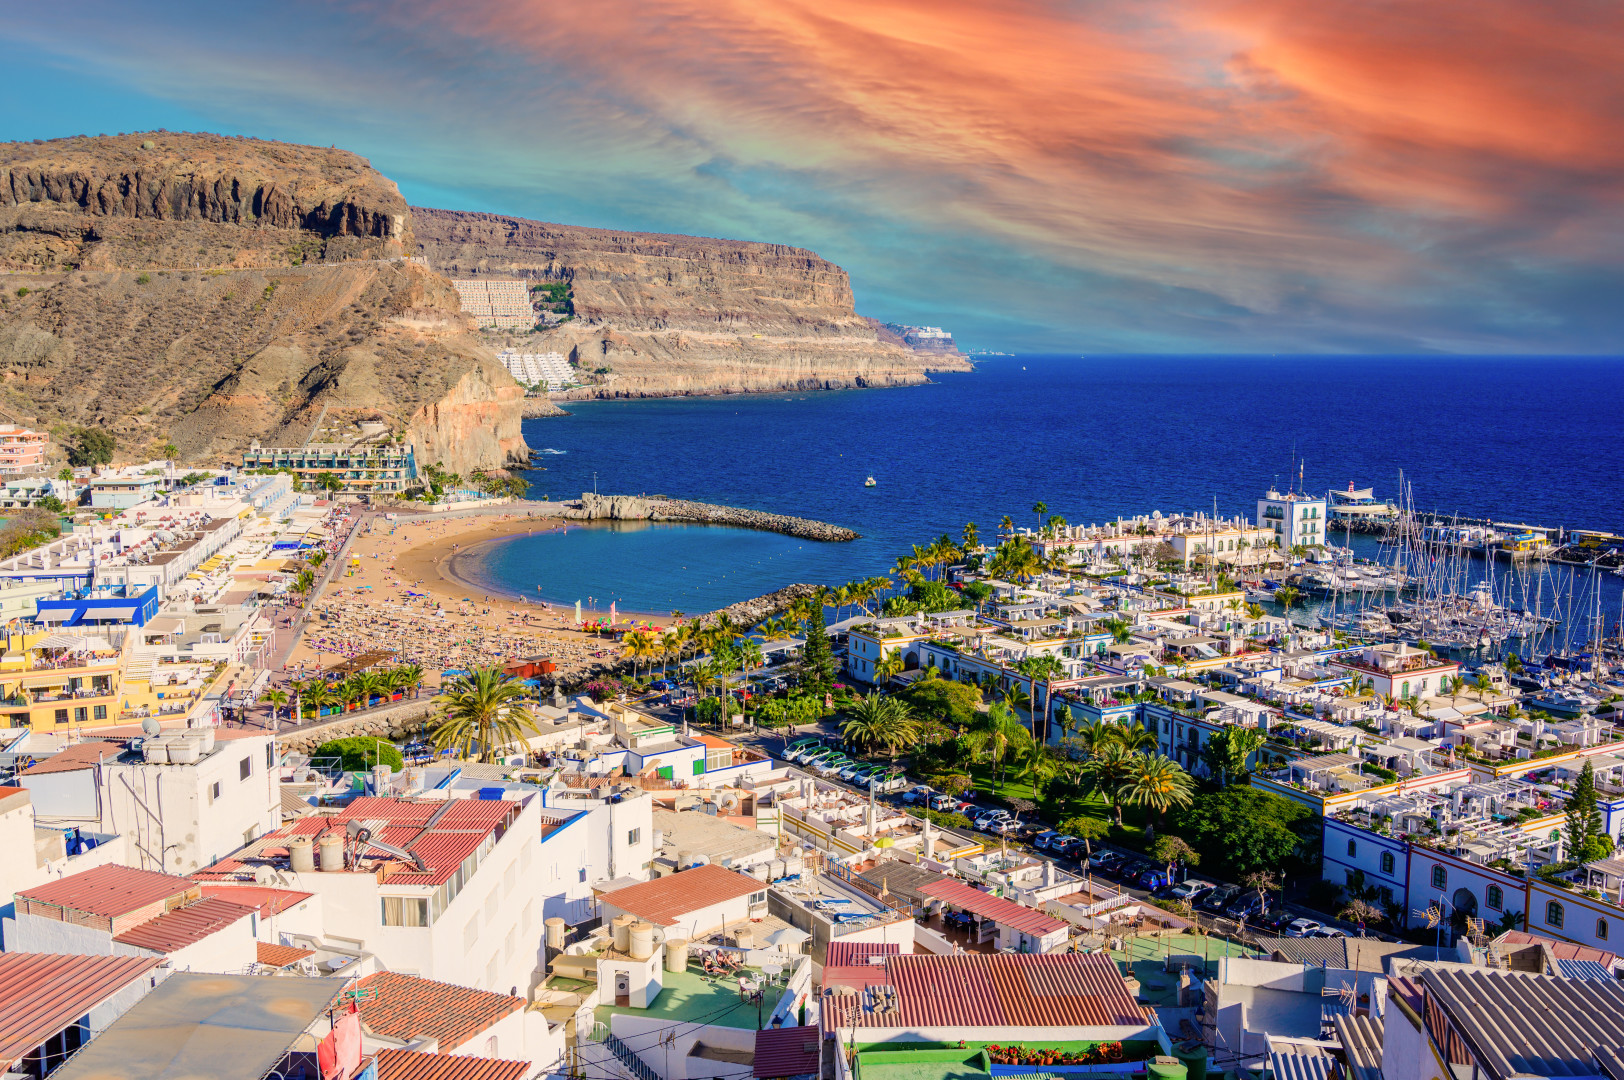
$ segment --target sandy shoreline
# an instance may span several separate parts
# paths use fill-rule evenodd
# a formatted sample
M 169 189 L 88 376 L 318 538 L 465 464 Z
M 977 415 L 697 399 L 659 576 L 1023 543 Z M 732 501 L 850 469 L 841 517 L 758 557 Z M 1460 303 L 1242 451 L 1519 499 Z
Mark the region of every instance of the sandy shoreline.
M 533 531 L 565 527 L 556 517 L 513 514 L 449 517 L 404 517 L 392 522 L 377 514 L 359 525 L 342 570 L 312 606 L 312 620 L 289 660 L 289 667 L 308 672 L 369 651 L 387 649 L 395 654 L 389 663 L 420 663 L 434 685 L 443 669 L 487 666 L 533 656 L 550 656 L 558 665 L 557 676 L 568 680 L 619 660 L 619 649 L 611 640 L 576 630 L 573 607 L 527 602 L 489 593 L 457 578 L 452 571 L 456 556 L 490 541 Z

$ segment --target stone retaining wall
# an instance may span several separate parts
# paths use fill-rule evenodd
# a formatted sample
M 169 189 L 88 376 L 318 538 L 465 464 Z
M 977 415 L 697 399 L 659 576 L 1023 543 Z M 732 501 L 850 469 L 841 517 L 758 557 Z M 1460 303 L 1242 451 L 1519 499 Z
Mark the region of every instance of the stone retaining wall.
M 397 740 L 421 733 L 432 708 L 432 698 L 426 697 L 405 701 L 388 708 L 381 708 L 362 714 L 341 716 L 278 734 L 275 741 L 280 751 L 307 754 L 324 743 L 340 738 L 363 736 Z

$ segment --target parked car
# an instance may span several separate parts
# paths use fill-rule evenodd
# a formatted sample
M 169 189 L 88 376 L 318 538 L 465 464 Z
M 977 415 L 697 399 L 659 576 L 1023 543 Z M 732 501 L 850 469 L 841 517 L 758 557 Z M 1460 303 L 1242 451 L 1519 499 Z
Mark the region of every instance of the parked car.
M 954 796 L 946 793 L 938 793 L 931 798 L 929 804 L 931 808 L 940 811 L 950 811 L 956 809 L 959 800 Z
M 1283 933 L 1291 923 L 1297 918 L 1283 908 L 1278 908 L 1250 920 L 1257 929 L 1277 934 Z
M 1196 905 L 1198 909 L 1213 914 L 1222 914 L 1241 892 L 1241 887 L 1234 885 L 1220 885 L 1200 899 Z
M 968 815 L 971 821 L 978 824 L 987 819 L 1010 816 L 1010 811 L 1000 808 L 978 808 L 972 810 Z
M 1062 834 L 1055 830 L 1047 830 L 1040 833 L 1033 839 L 1032 846 L 1037 850 L 1043 851 L 1051 849 L 1051 844 L 1055 841 L 1069 839 Z
M 1309 935 L 1316 938 L 1334 938 L 1345 937 L 1348 935 L 1344 931 L 1333 927 L 1323 927 Z
M 1212 883 L 1195 879 L 1186 880 L 1170 886 L 1167 892 L 1170 898 L 1180 900 L 1187 900 L 1194 904 L 1209 891 L 1216 887 Z
M 1089 860 L 1090 867 L 1097 871 L 1104 871 L 1121 862 L 1124 857 L 1119 853 L 1109 848 L 1093 853 Z
M 926 803 L 935 793 L 933 789 L 924 785 L 919 785 L 904 793 L 902 797 L 902 802 L 909 805 L 922 804 Z
M 1267 900 L 1258 896 L 1255 892 L 1247 891 L 1239 896 L 1223 913 L 1233 919 L 1247 918 L 1249 920 L 1267 911 Z
M 836 758 L 819 763 L 816 767 L 821 774 L 827 777 L 832 777 L 836 776 L 853 763 L 843 756 L 837 756 Z
M 1305 918 L 1297 918 L 1287 925 L 1284 931 L 1284 937 L 1303 938 L 1315 936 L 1317 932 L 1324 929 L 1323 925 L 1316 920 Z
M 867 775 L 877 770 L 878 766 L 871 763 L 856 763 L 843 770 L 839 774 L 839 778 L 848 782 L 861 783 Z

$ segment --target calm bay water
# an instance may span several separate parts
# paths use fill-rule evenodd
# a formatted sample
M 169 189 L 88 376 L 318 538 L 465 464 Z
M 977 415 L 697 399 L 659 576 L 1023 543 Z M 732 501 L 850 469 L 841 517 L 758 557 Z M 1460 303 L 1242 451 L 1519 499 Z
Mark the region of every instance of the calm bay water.
M 1037 500 L 1075 524 L 1158 510 L 1255 514 L 1255 499 L 1273 483 L 1287 484 L 1295 452 L 1308 490 L 1374 486 L 1379 497 L 1395 496 L 1400 469 L 1413 484 L 1418 508 L 1500 520 L 1624 531 L 1624 425 L 1624 363 L 1609 359 L 1403 358 L 1020 357 L 986 359 L 973 374 L 942 375 L 930 386 L 900 389 L 570 404 L 571 417 L 525 421 L 525 436 L 547 468 L 527 474 L 537 493 L 570 498 L 584 491 L 660 493 L 815 518 L 851 527 L 865 536 L 852 544 L 826 545 L 728 529 L 673 527 L 631 530 L 576 529 L 561 536 L 515 538 L 494 549 L 479 576 L 492 586 L 558 601 L 617 599 L 623 611 L 707 610 L 796 581 L 833 583 L 882 572 L 911 544 L 959 531 L 972 519 L 989 538 L 1003 514 L 1032 525 Z

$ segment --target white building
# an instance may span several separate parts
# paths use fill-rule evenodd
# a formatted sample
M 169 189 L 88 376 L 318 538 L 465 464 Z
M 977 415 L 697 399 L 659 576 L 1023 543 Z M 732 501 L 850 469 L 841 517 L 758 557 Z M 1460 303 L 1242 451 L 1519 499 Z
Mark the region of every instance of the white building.
M 1323 545 L 1325 541 L 1327 503 L 1325 498 L 1293 492 L 1282 493 L 1271 488 L 1264 498 L 1257 500 L 1257 523 L 1258 529 L 1269 530 L 1282 549 L 1288 552 L 1292 547 Z
M 557 352 L 539 353 L 521 353 L 509 350 L 498 353 L 497 358 L 517 382 L 550 390 L 560 389 L 578 381 L 576 373 L 565 356 Z
M 1459 675 L 1460 666 L 1457 662 L 1441 658 L 1402 642 L 1368 646 L 1360 652 L 1341 655 L 1327 660 L 1328 667 L 1347 671 L 1359 677 L 1373 689 L 1377 698 L 1389 696 L 1403 700 L 1425 698 L 1449 693 L 1449 681 Z
M 183 875 L 202 868 L 278 826 L 281 802 L 270 778 L 277 754 L 270 734 L 202 727 L 164 738 L 164 759 L 158 760 L 148 744 L 135 751 L 130 740 L 95 740 L 70 745 L 21 773 L 16 782 L 29 791 L 39 825 L 82 830 L 104 835 L 123 834 L 128 844 L 128 859 L 139 868 Z

